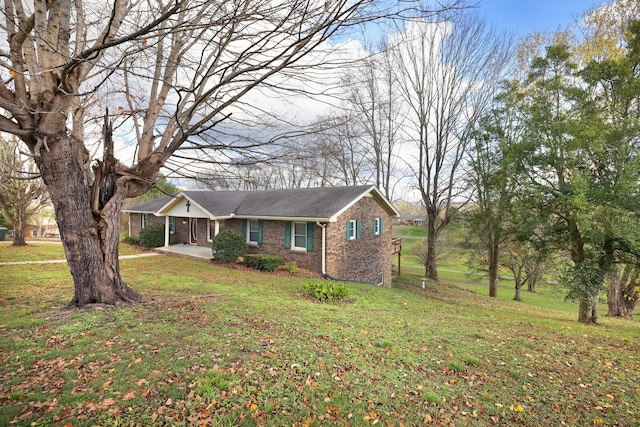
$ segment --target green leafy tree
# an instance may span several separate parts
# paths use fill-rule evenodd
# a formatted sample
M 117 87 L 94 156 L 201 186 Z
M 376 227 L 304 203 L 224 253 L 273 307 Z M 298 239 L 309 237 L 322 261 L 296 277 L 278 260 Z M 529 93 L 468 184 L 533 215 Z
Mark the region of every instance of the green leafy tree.
M 581 127 L 581 133 L 586 133 L 591 143 L 586 152 L 592 172 L 588 183 L 593 210 L 594 220 L 590 223 L 589 234 L 600 239 L 599 247 L 601 254 L 599 262 L 605 274 L 619 264 L 636 265 L 640 257 L 640 226 L 638 222 L 640 203 L 637 196 L 640 186 L 640 21 L 632 20 L 627 22 L 623 56 L 612 56 L 590 61 L 582 71 L 581 76 L 588 86 L 583 116 L 591 119 Z M 614 297 L 608 299 L 608 315 L 629 317 L 630 306 L 623 302 L 635 299 L 626 293 L 634 291 L 634 286 L 629 287 L 623 280 L 608 280 L 608 294 Z
M 526 115 L 526 131 L 515 153 L 521 166 L 518 180 L 525 183 L 521 197 L 528 202 L 529 211 L 537 215 L 541 228 L 537 231 L 547 246 L 567 249 L 573 265 L 567 269 L 565 276 L 570 286 L 568 297 L 579 302 L 579 322 L 596 323 L 599 292 L 603 289 L 605 276 L 615 264 L 625 259 L 637 259 L 638 250 L 637 193 L 640 180 L 638 159 L 637 128 L 638 80 L 634 72 L 639 64 L 633 57 L 637 49 L 633 45 L 634 37 L 629 39 L 626 59 L 594 61 L 579 71 L 568 45 L 558 44 L 547 47 L 545 56 L 533 59 L 528 77 L 521 87 L 522 99 L 521 109 Z
M 477 128 L 473 133 L 468 149 L 470 173 L 466 176 L 474 195 L 474 205 L 466 215 L 472 231 L 478 238 L 486 254 L 486 264 L 489 276 L 489 297 L 498 297 L 499 271 L 502 247 L 510 237 L 513 226 L 512 214 L 517 181 L 513 169 L 514 165 L 509 158 L 511 148 L 517 140 L 521 131 L 517 111 L 513 106 L 512 97 L 514 93 L 508 86 L 498 99 L 496 107 L 481 119 Z

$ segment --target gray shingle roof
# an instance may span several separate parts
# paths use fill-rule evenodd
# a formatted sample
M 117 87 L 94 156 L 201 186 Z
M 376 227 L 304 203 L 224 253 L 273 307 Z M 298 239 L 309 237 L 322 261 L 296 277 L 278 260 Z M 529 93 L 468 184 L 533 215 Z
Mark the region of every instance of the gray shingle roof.
M 215 217 L 226 217 L 232 214 L 238 217 L 255 217 L 266 218 L 270 217 L 328 219 L 337 214 L 364 195 L 374 191 L 375 187 L 371 185 L 362 186 L 331 187 L 254 191 L 186 191 L 181 193 L 208 211 Z M 131 212 L 156 212 L 169 201 L 170 197 L 165 197 L 126 209 Z M 382 205 L 389 210 L 394 210 L 385 200 Z M 383 199 L 376 190 L 376 195 Z M 160 199 L 164 200 L 163 204 Z
M 136 205 L 132 207 L 123 209 L 126 212 L 134 212 L 151 213 L 155 212 L 169 202 L 173 198 L 170 196 L 164 196 Z

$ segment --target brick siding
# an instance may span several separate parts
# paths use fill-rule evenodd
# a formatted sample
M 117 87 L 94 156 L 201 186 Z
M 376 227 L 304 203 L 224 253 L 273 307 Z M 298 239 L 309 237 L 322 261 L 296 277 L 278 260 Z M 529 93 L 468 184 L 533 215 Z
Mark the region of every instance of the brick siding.
M 391 231 L 392 219 L 380 205 L 371 197 L 365 197 L 341 215 L 337 223 L 331 223 L 327 229 L 327 274 L 337 279 L 377 284 L 378 274 L 383 273 L 385 286 L 391 286 L 392 273 L 391 258 L 393 250 L 391 240 L 392 235 Z M 361 231 L 359 239 L 347 240 L 346 236 L 348 220 L 361 220 Z M 382 234 L 373 235 L 373 224 L 374 218 L 381 218 L 383 226 Z
M 390 286 L 392 277 L 391 258 L 392 254 L 391 233 L 392 219 L 373 197 L 364 197 L 340 216 L 337 222 L 326 224 L 326 274 L 335 279 L 377 284 L 379 272 L 384 274 L 384 286 Z M 285 262 L 294 262 L 301 268 L 322 274 L 322 228 L 315 223 L 313 227 L 313 252 L 284 249 L 285 222 L 263 220 L 263 245 L 250 245 L 249 253 L 261 253 L 281 256 Z M 189 243 L 189 221 L 185 218 L 176 218 L 176 237 L 172 238 L 173 243 Z M 359 220 L 361 224 L 360 238 L 355 240 L 346 240 L 346 223 L 350 220 Z M 198 220 L 198 246 L 210 246 L 211 242 L 207 240 L 207 219 L 202 218 Z M 219 227 L 220 231 L 228 229 L 241 233 L 241 219 L 230 219 L 220 223 Z M 130 213 L 131 236 L 139 236 L 140 214 Z M 373 235 L 373 218 L 381 218 L 383 222 L 382 235 Z M 164 224 L 166 218 L 150 216 L 150 223 L 160 222 Z M 214 236 L 214 222 L 210 221 L 211 235 Z

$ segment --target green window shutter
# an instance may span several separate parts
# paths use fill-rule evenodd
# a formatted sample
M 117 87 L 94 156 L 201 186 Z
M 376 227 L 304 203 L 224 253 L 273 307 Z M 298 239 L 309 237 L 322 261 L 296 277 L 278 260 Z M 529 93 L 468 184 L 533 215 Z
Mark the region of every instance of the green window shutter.
M 361 222 L 362 221 L 358 220 L 356 222 L 356 239 L 359 239 L 361 235 Z
M 258 245 L 262 245 L 263 243 L 263 220 L 258 220 Z
M 383 234 L 383 228 L 384 230 L 383 226 L 384 222 L 383 224 L 383 219 L 381 216 L 379 219 L 379 234 Z
M 374 218 L 372 221 L 372 234 L 375 235 L 376 235 L 376 224 L 377 218 Z
M 307 241 L 306 248 L 308 252 L 313 252 L 313 225 L 315 225 L 311 222 L 307 223 L 306 243 Z
M 290 249 L 291 247 L 291 222 L 287 221 L 288 222 L 285 222 L 284 244 L 284 249 Z
M 350 222 L 348 219 L 346 222 L 346 240 L 350 240 Z
M 246 237 L 247 235 L 247 221 L 246 219 L 242 219 L 241 222 L 241 234 Z

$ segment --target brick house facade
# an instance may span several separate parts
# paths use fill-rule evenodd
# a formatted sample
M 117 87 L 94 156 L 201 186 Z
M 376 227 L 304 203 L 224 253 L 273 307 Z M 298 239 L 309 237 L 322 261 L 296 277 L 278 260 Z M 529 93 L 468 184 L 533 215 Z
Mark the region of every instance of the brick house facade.
M 391 229 L 392 219 L 399 214 L 374 186 L 332 187 L 312 189 L 276 190 L 256 192 L 183 192 L 173 198 L 167 196 L 124 210 L 130 214 L 129 234 L 138 237 L 141 227 L 157 222 L 166 224 L 166 246 L 173 244 L 192 244 L 211 247 L 211 240 L 220 230 L 229 229 L 245 235 L 249 244 L 249 253 L 261 253 L 281 256 L 285 262 L 295 262 L 298 266 L 330 278 L 390 286 L 392 274 L 391 258 L 393 253 Z

